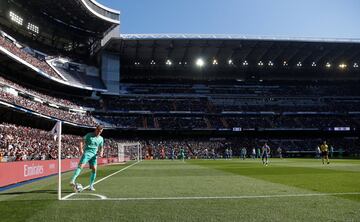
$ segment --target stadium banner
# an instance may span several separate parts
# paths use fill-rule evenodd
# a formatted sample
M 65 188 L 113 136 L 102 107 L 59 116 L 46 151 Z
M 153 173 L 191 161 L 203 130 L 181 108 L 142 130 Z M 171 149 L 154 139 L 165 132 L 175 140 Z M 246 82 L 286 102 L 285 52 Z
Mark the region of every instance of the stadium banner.
M 4 163 L 0 163 L 0 187 L 3 187 L 21 182 L 44 177 L 52 175 L 57 174 L 58 166 L 58 160 L 44 160 L 42 161 L 24 161 Z M 78 165 L 79 159 L 66 159 L 62 161 L 62 172 L 70 171 L 76 169 Z M 110 164 L 119 162 L 119 158 L 98 158 L 98 164 L 101 165 Z M 129 160 L 129 158 L 125 158 L 125 161 Z

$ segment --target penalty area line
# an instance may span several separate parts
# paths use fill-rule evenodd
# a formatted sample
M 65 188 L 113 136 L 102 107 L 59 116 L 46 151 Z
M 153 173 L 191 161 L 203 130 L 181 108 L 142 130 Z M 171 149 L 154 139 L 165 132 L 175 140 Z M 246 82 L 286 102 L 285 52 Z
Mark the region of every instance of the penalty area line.
M 160 200 L 213 200 L 240 199 L 255 199 L 276 198 L 302 197 L 331 196 L 353 195 L 360 195 L 360 192 L 351 192 L 347 193 L 325 193 L 293 194 L 287 194 L 271 195 L 237 196 L 216 196 L 210 197 L 212 196 L 206 197 L 160 197 L 128 198 L 106 198 L 96 199 L 78 198 L 66 199 L 64 200 L 73 201 L 102 201 L 106 200 L 111 201 L 133 201 Z
M 139 162 L 136 162 L 115 172 L 101 179 L 96 181 L 94 184 L 95 185 L 100 182 L 106 180 L 104 179 L 108 179 L 108 178 L 113 176 L 131 167 L 141 162 L 142 161 L 137 161 Z M 79 193 L 72 193 L 62 198 L 61 200 L 66 200 L 71 197 Z M 84 190 L 89 188 L 91 186 L 89 185 L 85 187 L 84 186 Z M 103 198 L 102 200 L 104 200 Z

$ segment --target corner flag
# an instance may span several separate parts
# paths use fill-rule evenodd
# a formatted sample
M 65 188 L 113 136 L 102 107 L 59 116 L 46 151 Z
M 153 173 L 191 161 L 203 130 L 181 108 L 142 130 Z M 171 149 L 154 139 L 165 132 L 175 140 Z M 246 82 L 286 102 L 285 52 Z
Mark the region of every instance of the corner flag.
M 57 122 L 50 132 L 53 136 L 54 137 L 54 141 L 58 140 L 56 139 L 59 138 L 61 135 L 61 128 L 60 124 L 61 126 L 61 121 L 57 121 Z
M 62 199 L 61 194 L 61 158 L 61 139 L 62 127 L 62 123 L 61 121 L 57 121 L 57 122 L 50 132 L 53 136 L 54 137 L 54 141 L 58 140 L 58 199 L 60 200 Z

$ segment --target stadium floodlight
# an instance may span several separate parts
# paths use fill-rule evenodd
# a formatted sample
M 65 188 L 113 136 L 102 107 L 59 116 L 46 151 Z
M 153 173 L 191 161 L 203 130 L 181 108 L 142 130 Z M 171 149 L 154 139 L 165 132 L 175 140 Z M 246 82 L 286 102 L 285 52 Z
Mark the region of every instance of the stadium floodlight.
M 274 63 L 271 61 L 269 61 L 268 64 L 268 66 L 272 66 L 270 67 L 274 66 Z
M 249 65 L 247 61 L 246 60 L 243 62 L 243 66 L 248 66 Z
M 212 64 L 214 65 L 218 65 L 218 61 L 215 59 L 214 59 Z
M 261 61 L 259 61 L 258 66 L 263 66 L 265 64 Z
M 171 66 L 172 65 L 172 61 L 169 59 L 166 60 L 166 65 Z
M 233 65 L 233 60 L 231 59 L 229 59 L 228 62 L 229 65 Z
M 312 62 L 312 67 L 316 67 L 318 65 L 314 62 Z
M 12 11 L 10 11 L 9 14 L 11 20 L 19 25 L 23 25 L 23 18 L 22 18 L 18 15 L 16 14 Z
M 358 68 L 359 67 L 358 63 L 354 63 L 353 66 L 354 68 Z
M 331 68 L 331 65 L 328 61 L 326 64 L 326 68 Z
M 302 62 L 299 61 L 297 64 L 297 67 L 302 67 Z
M 27 28 L 29 30 L 37 34 L 39 34 L 39 27 L 31 23 L 28 23 Z
M 345 63 L 341 63 L 339 66 L 340 69 L 344 69 L 348 67 L 347 66 Z
M 200 67 L 201 68 L 205 66 L 205 62 L 202 58 L 198 58 L 196 61 L 196 66 Z

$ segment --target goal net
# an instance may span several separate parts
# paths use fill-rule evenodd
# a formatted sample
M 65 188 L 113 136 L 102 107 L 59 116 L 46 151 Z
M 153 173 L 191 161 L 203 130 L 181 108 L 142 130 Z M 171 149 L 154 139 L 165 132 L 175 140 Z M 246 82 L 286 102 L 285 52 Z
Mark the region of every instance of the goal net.
M 117 143 L 118 153 L 118 162 L 120 163 L 129 161 L 133 160 L 136 161 L 140 161 L 142 158 L 141 150 L 140 146 L 141 147 L 139 142 L 136 142 L 132 143 Z

